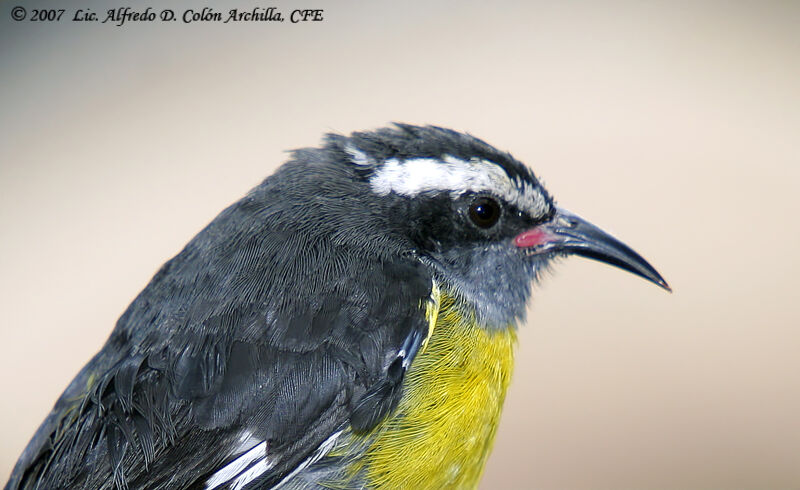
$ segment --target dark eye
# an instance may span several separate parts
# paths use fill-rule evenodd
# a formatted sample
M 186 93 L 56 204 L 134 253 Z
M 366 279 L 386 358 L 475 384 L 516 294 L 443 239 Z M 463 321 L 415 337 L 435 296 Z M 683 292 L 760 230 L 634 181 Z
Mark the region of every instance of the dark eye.
M 499 203 L 494 199 L 487 197 L 477 197 L 471 204 L 469 210 L 469 216 L 470 218 L 476 226 L 486 229 L 496 224 L 500 217 L 501 211 Z

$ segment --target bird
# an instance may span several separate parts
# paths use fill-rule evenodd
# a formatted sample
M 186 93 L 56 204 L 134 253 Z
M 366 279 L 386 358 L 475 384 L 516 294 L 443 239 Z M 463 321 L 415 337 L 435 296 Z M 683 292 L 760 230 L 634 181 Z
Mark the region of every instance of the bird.
M 619 267 L 670 291 L 668 284 L 645 259 L 614 237 L 558 205 L 531 169 L 514 157 L 469 134 L 440 127 L 394 123 L 383 128 L 344 134 L 328 133 L 318 146 L 294 150 L 283 165 L 238 201 L 228 207 L 161 268 L 120 317 L 105 344 L 69 384 L 18 459 L 5 489 L 222 489 L 475 488 L 478 484 L 492 447 L 513 368 L 518 325 L 524 321 L 533 283 L 561 257 L 578 255 Z

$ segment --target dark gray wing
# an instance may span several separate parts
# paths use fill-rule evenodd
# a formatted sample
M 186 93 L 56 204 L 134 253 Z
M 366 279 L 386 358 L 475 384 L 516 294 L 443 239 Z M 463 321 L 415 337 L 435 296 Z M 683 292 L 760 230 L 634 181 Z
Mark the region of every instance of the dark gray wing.
M 123 315 L 105 346 L 71 383 L 19 459 L 6 488 L 205 488 L 211 478 L 222 487 L 231 486 L 243 472 L 254 470 L 256 458 L 236 474 L 230 464 L 252 451 L 258 451 L 263 471 L 251 482 L 260 486 L 273 486 L 310 457 L 327 438 L 345 426 L 367 431 L 391 411 L 399 398 L 404 367 L 401 355 L 427 335 L 425 307 L 431 291 L 431 279 L 419 263 L 383 235 L 348 237 L 339 234 L 342 219 L 370 220 L 368 209 L 342 213 L 342 205 L 325 207 L 322 197 L 314 205 L 300 204 L 302 182 L 287 189 L 270 179 L 223 213 L 161 269 Z

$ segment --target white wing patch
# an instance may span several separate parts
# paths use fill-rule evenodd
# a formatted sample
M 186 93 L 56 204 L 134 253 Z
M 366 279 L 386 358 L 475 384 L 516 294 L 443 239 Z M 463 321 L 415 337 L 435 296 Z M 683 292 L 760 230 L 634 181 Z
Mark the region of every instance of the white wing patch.
M 257 462 L 250 468 L 235 479 L 231 485 L 231 490 L 239 490 L 272 467 L 273 465 L 266 458 Z
M 297 474 L 309 466 L 315 463 L 325 455 L 333 448 L 336 441 L 343 431 L 342 429 L 332 435 L 322 443 L 314 453 L 297 467 L 275 486 L 274 485 L 273 490 L 277 490 L 292 479 Z
M 477 159 L 463 160 L 447 155 L 441 160 L 430 158 L 421 158 L 404 160 L 392 159 L 385 161 L 381 167 L 377 168 L 370 180 L 371 189 L 382 196 L 394 192 L 402 195 L 413 196 L 427 192 L 450 192 L 455 198 L 467 192 L 490 192 L 534 216 L 544 215 L 547 211 L 547 203 L 541 192 L 526 182 L 511 179 L 500 166 L 490 161 Z M 348 151 L 356 162 L 355 156 Z
M 230 486 L 230 490 L 239 490 L 275 466 L 275 462 L 267 457 L 267 441 L 261 441 L 209 477 L 205 483 L 205 490 L 210 490 Z M 336 440 L 343 431 L 340 430 L 332 435 L 319 446 L 309 458 L 302 462 L 290 473 L 273 488 L 276 489 L 283 485 L 300 472 L 320 459 L 332 449 Z M 243 445 L 251 440 L 250 434 L 246 433 L 240 439 Z
M 231 484 L 233 488 L 240 488 L 274 465 L 268 461 L 267 454 L 267 441 L 262 441 L 216 472 L 206 481 L 205 489 L 208 490 L 214 489 L 229 482 L 229 481 L 234 480 Z M 248 467 L 256 461 L 259 461 L 246 471 Z

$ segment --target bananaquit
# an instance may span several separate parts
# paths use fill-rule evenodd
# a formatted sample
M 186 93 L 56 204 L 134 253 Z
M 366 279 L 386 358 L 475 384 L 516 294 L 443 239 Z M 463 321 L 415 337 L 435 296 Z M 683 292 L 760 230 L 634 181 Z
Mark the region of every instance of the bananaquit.
M 598 228 L 559 207 L 530 170 L 514 158 L 473 137 L 442 128 L 400 124 L 375 131 L 326 136 L 321 147 L 294 151 L 289 161 L 239 201 L 225 210 L 160 269 L 120 318 L 105 345 L 68 386 L 17 462 L 6 489 L 346 489 L 350 488 L 425 489 L 476 488 L 491 448 L 512 371 L 516 324 L 523 318 L 533 279 L 556 257 L 575 254 L 613 264 L 668 289 L 666 282 L 640 255 Z

